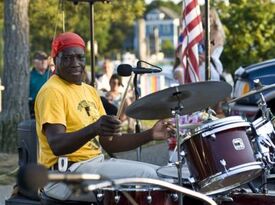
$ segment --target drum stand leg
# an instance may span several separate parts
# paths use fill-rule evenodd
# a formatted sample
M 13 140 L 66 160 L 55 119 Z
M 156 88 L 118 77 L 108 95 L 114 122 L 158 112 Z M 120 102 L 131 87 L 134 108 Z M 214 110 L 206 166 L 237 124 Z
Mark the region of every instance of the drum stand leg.
M 180 116 L 178 112 L 175 112 L 176 128 L 177 147 L 177 151 L 178 161 L 175 163 L 177 168 L 178 174 L 178 182 L 179 186 L 182 186 L 182 162 L 180 154 L 180 145 L 179 147 L 180 139 L 179 122 L 179 118 Z M 179 205 L 183 205 L 183 194 L 181 193 L 179 193 Z
M 267 178 L 268 171 L 269 170 L 265 169 L 262 175 L 262 184 L 263 182 L 262 192 L 263 194 L 267 194 L 268 193 Z

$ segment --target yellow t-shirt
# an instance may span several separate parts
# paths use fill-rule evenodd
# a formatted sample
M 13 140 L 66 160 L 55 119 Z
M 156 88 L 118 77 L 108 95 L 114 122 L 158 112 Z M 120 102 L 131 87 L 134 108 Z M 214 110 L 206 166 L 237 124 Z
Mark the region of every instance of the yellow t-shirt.
M 72 84 L 65 81 L 56 75 L 53 75 L 44 85 L 40 90 L 36 98 L 35 105 L 36 129 L 39 141 L 39 163 L 44 165 L 49 168 L 57 162 L 58 157 L 54 155 L 47 141 L 45 134 L 42 130 L 42 126 L 46 123 L 55 124 L 61 124 L 65 126 L 68 133 L 76 131 L 96 121 L 101 116 L 105 114 L 105 111 L 99 96 L 94 88 L 84 83 L 80 85 Z M 70 154 L 66 155 L 70 161 L 76 162 L 93 158 L 101 153 L 100 144 L 99 146 L 98 138 L 95 138 L 88 142 L 78 150 Z M 89 105 L 89 110 L 84 109 Z

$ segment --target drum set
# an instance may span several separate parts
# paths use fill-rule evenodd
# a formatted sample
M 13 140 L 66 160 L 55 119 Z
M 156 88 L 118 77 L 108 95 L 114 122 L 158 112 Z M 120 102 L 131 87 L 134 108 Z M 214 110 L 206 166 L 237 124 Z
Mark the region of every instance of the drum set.
M 160 119 L 175 119 L 177 146 L 175 150 L 178 159 L 173 163 L 166 166 L 159 167 L 156 171 L 160 179 L 140 178 L 105 179 L 96 180 L 90 184 L 92 178 L 85 174 L 80 176 L 85 179 L 85 186 L 81 186 L 81 191 L 85 193 L 92 193 L 95 204 L 114 205 L 184 205 L 203 205 L 207 204 L 216 205 L 268 205 L 275 204 L 275 195 L 270 187 L 272 178 L 273 165 L 275 164 L 275 132 L 273 122 L 273 116 L 262 93 L 267 89 L 274 88 L 275 85 L 259 87 L 240 98 L 234 99 L 227 103 L 232 103 L 244 97 L 259 94 L 260 98 L 258 106 L 262 113 L 261 117 L 250 123 L 239 116 L 232 116 L 219 119 L 213 116 L 213 111 L 209 108 L 230 95 L 232 86 L 224 82 L 210 81 L 182 85 L 168 88 L 146 96 L 137 100 L 126 109 L 126 114 L 132 118 L 149 120 Z M 198 124 L 180 124 L 180 117 L 203 110 L 207 110 L 202 122 Z M 67 179 L 79 180 L 79 175 L 61 175 Z M 74 189 L 79 189 L 73 182 Z M 55 202 L 45 204 L 60 204 Z M 44 200 L 49 202 L 49 197 Z M 87 203 L 75 203 L 79 204 L 89 204 Z M 183 127 L 185 131 L 181 132 Z
M 180 130 L 179 120 L 180 116 L 207 109 L 229 96 L 231 92 L 231 86 L 224 82 L 208 81 L 188 84 L 168 88 L 146 96 L 136 101 L 126 109 L 126 115 L 136 119 L 148 120 L 174 118 L 176 127 L 177 148 L 176 149 L 178 160 L 173 164 L 159 168 L 157 172 L 160 177 L 181 187 L 185 187 L 213 198 L 219 204 L 275 204 L 275 196 L 269 193 L 268 186 L 275 159 L 275 133 L 273 123 L 273 116 L 267 105 L 262 91 L 275 87 L 274 85 L 270 86 L 263 86 L 246 94 L 245 96 L 231 100 L 227 103 L 232 103 L 246 97 L 257 94 L 261 96 L 258 106 L 262 113 L 262 116 L 253 122 L 249 122 L 239 116 L 232 116 L 219 119 L 212 116 L 212 112 L 208 112 L 208 117 L 201 123 L 195 126 L 185 126 L 189 128 L 183 134 Z M 180 193 L 177 194 L 172 191 L 168 193 L 173 199 L 171 203 L 166 202 L 163 204 L 205 204 L 192 201 L 184 201 L 184 196 Z

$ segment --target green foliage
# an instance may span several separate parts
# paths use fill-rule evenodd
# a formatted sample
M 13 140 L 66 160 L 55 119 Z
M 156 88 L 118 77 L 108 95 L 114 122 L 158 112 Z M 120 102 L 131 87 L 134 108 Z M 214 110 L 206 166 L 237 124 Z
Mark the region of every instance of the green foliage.
M 40 50 L 44 50 L 50 53 L 50 43 L 55 34 L 55 29 L 57 34 L 63 31 L 63 10 L 65 14 L 65 31 L 72 31 L 81 35 L 87 43 L 90 39 L 90 23 L 89 19 L 90 15 L 90 8 L 88 2 L 80 2 L 75 6 L 71 1 L 65 0 L 61 1 L 53 0 L 31 0 L 29 12 L 30 20 L 31 47 L 31 51 Z M 137 18 L 142 16 L 145 9 L 144 0 L 114 0 L 111 4 L 107 4 L 98 2 L 94 3 L 94 30 L 95 40 L 97 41 L 100 55 L 104 55 L 111 50 L 121 50 L 126 37 L 132 32 L 134 22 Z
M 0 37 L 1 35 L 0 40 L 0 77 L 2 76 L 3 70 L 3 57 L 4 59 L 3 50 L 3 46 L 4 48 L 3 41 L 3 19 L 4 19 L 3 15 L 4 13 L 3 0 L 0 0 L 0 12 L 1 10 L 0 15 Z
M 275 4 L 268 0 L 258 1 L 260 0 L 231 0 L 229 6 L 226 6 L 221 3 L 216 5 L 220 14 L 221 20 L 225 28 L 226 36 L 226 42 L 222 56 L 222 61 L 225 68 L 232 72 L 240 66 L 255 63 L 264 60 L 270 59 L 275 57 L 275 17 Z
M 174 47 L 171 41 L 169 40 L 165 40 L 162 42 L 161 49 L 165 56 L 169 57 L 173 57 L 174 55 Z
M 182 8 L 182 3 L 176 4 L 172 1 L 155 0 L 153 1 L 152 2 L 152 3 L 147 6 L 146 11 L 147 12 L 153 9 L 160 7 L 165 7 L 169 8 L 179 14 L 181 14 Z

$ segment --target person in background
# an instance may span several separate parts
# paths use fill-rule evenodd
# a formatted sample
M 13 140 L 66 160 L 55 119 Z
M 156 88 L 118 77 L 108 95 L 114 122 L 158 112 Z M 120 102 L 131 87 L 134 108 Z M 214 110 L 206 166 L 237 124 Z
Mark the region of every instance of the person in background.
M 49 78 L 51 75 L 51 69 L 47 66 L 49 65 L 48 60 L 48 56 L 45 52 L 41 51 L 37 51 L 34 55 L 33 60 L 33 67 L 31 70 L 30 74 L 29 91 L 29 106 L 31 118 L 34 118 L 34 103 L 38 92 L 43 85 Z
M 181 53 L 182 45 L 181 45 L 179 46 L 178 46 L 175 52 L 175 56 L 173 68 L 173 76 L 175 80 L 176 80 L 178 84 L 184 84 L 184 71 L 182 62 L 181 57 Z
M 122 94 L 120 91 L 120 87 L 123 86 L 121 76 L 120 76 L 117 74 L 113 74 L 111 77 L 110 82 L 109 80 L 110 89 L 106 94 L 105 96 L 107 100 L 118 108 L 119 108 L 120 104 L 122 100 L 123 95 Z M 126 119 L 126 116 L 121 116 L 120 120 L 123 121 Z
M 155 165 L 134 161 L 118 159 L 105 160 L 101 150 L 103 149 L 108 153 L 113 153 L 131 150 L 140 146 L 153 140 L 166 140 L 174 131 L 173 125 L 165 120 L 160 120 L 150 129 L 139 133 L 131 134 L 121 132 L 121 121 L 115 116 L 106 115 L 99 95 L 96 89 L 89 85 L 83 82 L 82 76 L 85 69 L 85 44 L 82 38 L 77 34 L 70 32 L 66 32 L 58 35 L 52 42 L 52 50 L 51 54 L 54 59 L 56 67 L 56 72 L 45 84 L 39 92 L 36 98 L 35 105 L 36 128 L 39 144 L 39 154 L 38 159 L 39 163 L 51 170 L 62 172 L 74 172 L 98 174 L 107 178 L 112 179 L 132 177 L 138 177 L 159 178 L 156 171 L 159 167 Z M 81 201 L 88 202 L 93 202 L 97 200 L 93 192 L 81 195 L 74 195 L 70 187 L 63 183 L 49 183 L 44 189 L 42 193 L 42 200 L 46 200 L 51 198 L 60 201 L 77 201 L 81 205 Z
M 96 79 L 96 87 L 99 91 L 104 93 L 110 90 L 110 87 L 109 82 L 114 71 L 113 65 L 110 59 L 106 58 L 105 57 L 103 64 L 103 74 L 101 76 Z
M 224 76 L 226 76 L 224 70 L 223 65 L 220 59 L 224 46 L 225 42 L 225 34 L 222 23 L 221 22 L 217 12 L 215 8 L 211 8 L 210 13 L 210 37 L 209 35 L 210 43 L 210 66 L 211 76 L 210 80 L 221 81 L 223 81 L 228 82 L 226 81 L 230 79 L 230 77 L 225 78 Z M 206 80 L 205 71 L 205 55 L 204 42 L 203 42 L 199 45 L 199 49 L 200 69 L 200 77 L 202 81 Z M 216 115 L 220 117 L 224 117 L 224 114 L 222 108 L 222 103 L 224 103 L 224 99 L 223 101 L 218 102 L 216 106 L 212 108 L 216 113 Z M 204 12 L 202 12 L 203 20 L 205 17 Z
M 225 35 L 223 27 L 218 15 L 217 11 L 213 8 L 211 8 L 210 13 L 210 37 L 209 35 L 210 41 L 210 59 L 211 79 L 209 80 L 214 80 L 218 81 L 220 80 L 224 80 L 222 75 L 223 71 L 223 66 L 221 60 L 220 62 L 220 57 L 223 50 L 223 48 L 225 41 Z M 200 72 L 200 77 L 201 81 L 202 81 L 206 80 L 205 73 L 205 49 L 204 42 L 200 42 L 198 50 L 199 50 Z M 204 12 L 202 12 L 203 21 L 205 21 L 204 18 Z
M 121 87 L 123 87 L 122 81 L 122 77 L 117 74 L 113 74 L 111 78 L 109 83 L 110 85 L 110 91 L 107 92 L 105 96 L 105 97 L 108 101 L 110 103 L 116 107 L 118 110 L 121 105 L 123 96 L 123 95 Z M 125 113 L 126 108 L 131 104 L 131 99 L 129 95 L 130 91 L 128 91 L 125 97 L 125 99 L 123 105 L 121 109 L 121 113 L 119 117 L 119 118 L 124 126 L 127 127 L 128 132 L 133 132 L 133 123 L 132 119 L 128 117 Z

